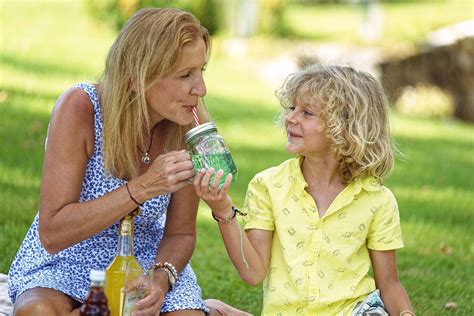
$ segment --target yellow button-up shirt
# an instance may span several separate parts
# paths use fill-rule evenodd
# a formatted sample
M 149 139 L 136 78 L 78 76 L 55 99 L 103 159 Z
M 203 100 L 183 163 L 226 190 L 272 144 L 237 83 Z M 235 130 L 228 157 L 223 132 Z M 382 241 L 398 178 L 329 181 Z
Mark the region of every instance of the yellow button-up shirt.
M 397 202 L 391 191 L 373 178 L 356 179 L 345 187 L 337 196 L 321 219 L 315 201 L 305 189 L 307 185 L 300 167 L 302 158 L 292 158 L 275 167 L 270 168 L 256 175 L 249 185 L 243 209 L 248 215 L 244 219 L 246 229 L 259 229 L 273 231 L 273 237 L 269 270 L 263 285 L 264 294 L 262 315 L 350 315 L 356 304 L 375 289 L 375 282 L 368 273 L 371 265 L 368 249 L 379 250 L 389 250 L 403 247 Z

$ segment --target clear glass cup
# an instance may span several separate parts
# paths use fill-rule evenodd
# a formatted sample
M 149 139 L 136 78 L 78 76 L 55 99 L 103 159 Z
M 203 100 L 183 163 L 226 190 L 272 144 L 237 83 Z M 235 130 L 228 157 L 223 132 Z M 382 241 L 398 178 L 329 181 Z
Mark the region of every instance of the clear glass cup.
M 122 312 L 122 316 L 130 316 L 134 309 L 135 303 L 149 295 L 151 291 L 152 282 L 153 278 L 153 269 L 146 269 L 136 265 L 127 265 L 124 286 L 124 298 Z

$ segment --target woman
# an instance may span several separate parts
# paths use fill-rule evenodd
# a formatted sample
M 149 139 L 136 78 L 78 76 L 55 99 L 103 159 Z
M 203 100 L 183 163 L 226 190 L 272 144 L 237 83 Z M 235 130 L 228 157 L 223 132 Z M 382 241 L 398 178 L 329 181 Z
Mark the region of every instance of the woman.
M 185 150 L 184 133 L 192 127 L 194 108 L 198 111 L 201 121 L 207 121 L 207 113 L 201 99 L 207 92 L 203 76 L 210 49 L 209 33 L 192 14 L 176 9 L 149 8 L 138 11 L 124 26 L 109 52 L 102 81 L 97 84 L 79 84 L 65 92 L 59 99 L 53 111 L 48 133 L 41 187 L 39 212 L 13 262 L 9 274 L 9 291 L 16 315 L 78 315 L 80 306 L 89 288 L 88 278 L 90 269 L 105 270 L 116 254 L 118 221 L 140 205 L 142 211 L 135 219 L 135 257 L 149 266 L 159 262 L 171 264 L 178 272 L 176 283 L 168 279 L 168 273 L 162 268 L 155 271 L 151 294 L 137 304 L 139 315 L 155 315 L 159 312 L 169 315 L 201 315 L 208 310 L 203 302 L 196 278 L 188 262 L 195 247 L 195 221 L 198 203 L 198 198 L 187 181 L 194 173 L 189 154 Z

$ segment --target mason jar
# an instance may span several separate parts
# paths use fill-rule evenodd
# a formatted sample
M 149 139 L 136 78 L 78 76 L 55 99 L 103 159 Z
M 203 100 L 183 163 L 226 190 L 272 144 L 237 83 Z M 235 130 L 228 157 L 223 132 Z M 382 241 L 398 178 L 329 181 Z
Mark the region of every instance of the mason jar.
M 222 136 L 217 133 L 217 129 L 214 123 L 209 122 L 197 126 L 188 131 L 185 135 L 185 138 L 195 171 L 198 172 L 203 168 L 207 169 L 212 167 L 215 171 L 222 170 L 224 172 L 218 187 L 221 188 L 228 174 L 232 174 L 234 180 L 237 173 L 237 169 L 229 150 L 226 145 Z M 212 183 L 215 176 L 214 174 L 209 182 Z

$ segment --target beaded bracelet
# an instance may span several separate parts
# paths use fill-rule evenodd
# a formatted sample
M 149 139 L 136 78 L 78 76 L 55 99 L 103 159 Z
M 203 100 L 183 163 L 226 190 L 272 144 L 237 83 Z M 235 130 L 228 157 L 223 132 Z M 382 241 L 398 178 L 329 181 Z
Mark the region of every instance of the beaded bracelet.
M 160 261 L 160 262 L 154 264 L 154 270 L 164 271 L 167 273 L 168 277 L 169 284 L 171 289 L 173 289 L 176 283 L 178 276 L 177 270 L 176 269 L 173 264 L 172 264 L 168 262 L 164 262 L 164 263 Z
M 232 221 L 236 216 L 238 214 L 242 216 L 248 215 L 247 214 L 242 212 L 236 208 L 237 207 L 232 206 L 232 210 L 233 214 L 231 217 L 227 218 L 222 218 L 215 215 L 213 211 L 212 213 L 212 217 L 218 222 L 225 223 L 225 224 L 229 223 L 233 222 Z
M 161 262 L 155 263 L 155 268 L 163 268 L 169 270 L 173 275 L 176 279 L 178 276 L 177 270 L 174 266 L 174 265 L 168 262 L 164 262 L 164 263 L 160 261 Z
M 143 204 L 139 203 L 132 195 L 129 189 L 128 184 L 129 183 L 125 183 L 126 188 L 129 195 L 129 196 L 134 203 L 138 206 L 143 207 Z

